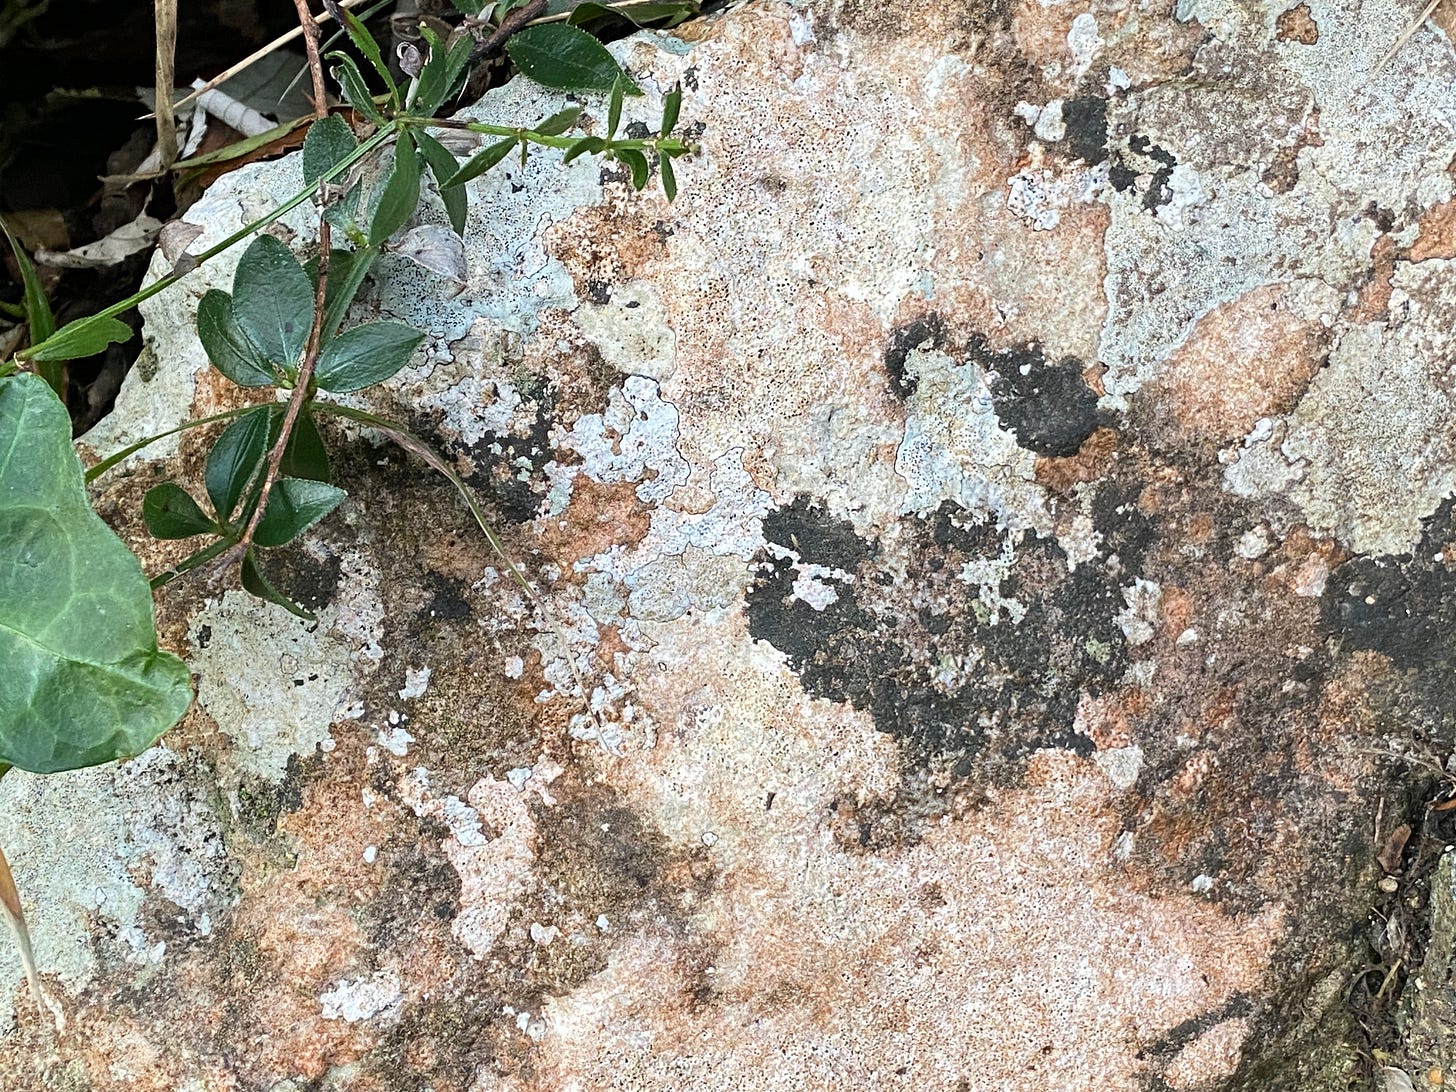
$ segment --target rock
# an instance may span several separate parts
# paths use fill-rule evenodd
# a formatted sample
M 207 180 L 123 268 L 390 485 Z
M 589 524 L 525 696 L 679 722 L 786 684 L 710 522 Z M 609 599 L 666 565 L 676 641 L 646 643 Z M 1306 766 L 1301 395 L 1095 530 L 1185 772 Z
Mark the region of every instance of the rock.
M 179 580 L 158 596 L 163 635 L 201 675 L 197 709 L 154 750 L 114 769 L 0 782 L 0 827 L 67 1030 L 49 1040 L 3 956 L 15 1008 L 0 1067 L 27 1087 L 283 1089 L 843 1088 L 1310 1089 L 1368 1078 L 1352 996 L 1383 844 L 1411 809 L 1380 753 L 1449 754 L 1456 603 L 1449 222 L 1456 55 L 1441 31 L 1424 28 L 1376 75 L 1371 71 L 1412 13 L 1385 0 L 1310 0 L 1288 10 L 1219 2 L 900 6 L 814 0 L 751 5 L 613 47 L 648 90 L 624 119 L 654 121 L 664 89 L 683 81 L 683 121 L 703 142 L 672 205 L 591 160 L 509 163 L 473 184 L 464 285 L 391 258 L 360 308 L 426 329 L 426 347 L 370 404 L 424 432 L 467 475 L 563 632 L 564 644 L 512 584 L 445 484 L 357 430 L 330 429 L 347 504 L 272 568 L 319 622 Z M 226 257 L 150 304 L 145 357 L 89 446 L 98 453 L 241 398 L 206 366 L 190 322 L 201 291 L 231 281 Z M 198 478 L 196 435 L 138 456 L 102 483 L 99 506 L 156 569 L 181 556 L 141 532 L 140 495 L 160 477 Z M 226 175 L 189 214 L 213 241 L 300 184 L 297 156 Z M 561 105 L 520 80 L 487 96 L 473 115 L 524 124 Z M 302 249 L 314 228 L 300 209 L 279 230 Z M 582 713 L 566 649 L 591 689 Z

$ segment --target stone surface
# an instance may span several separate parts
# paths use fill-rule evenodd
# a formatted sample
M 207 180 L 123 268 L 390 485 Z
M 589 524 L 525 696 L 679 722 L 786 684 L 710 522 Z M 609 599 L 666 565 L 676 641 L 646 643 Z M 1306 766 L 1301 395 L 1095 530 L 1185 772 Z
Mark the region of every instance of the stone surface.
M 0 840 L 13 860 L 65 1031 L 49 1037 L 3 955 L 10 1030 L 0 1042 L 0 1084 L 20 1088 L 456 1090 L 902 1088 L 1339 1089 L 1372 1074 L 1352 997 L 1383 843 L 1415 806 L 1380 754 L 1448 755 L 1456 641 L 1451 202 L 1456 55 L 1442 30 L 1426 26 L 1377 74 L 1372 69 L 1415 10 L 1386 1 L 904 5 L 758 3 L 614 47 L 649 93 L 627 104 L 626 122 L 654 120 L 663 89 L 683 81 L 683 121 L 704 151 L 681 168 L 678 201 L 630 193 L 612 166 L 540 156 L 474 182 L 463 288 L 391 258 L 360 308 L 426 329 L 424 349 L 371 403 L 422 431 L 466 473 L 556 619 L 564 644 L 511 583 L 445 484 L 364 433 L 330 429 L 347 504 L 272 568 L 319 622 L 178 581 L 158 597 L 162 632 L 200 674 L 198 707 L 155 751 L 113 769 L 0 782 Z M 224 257 L 151 305 L 146 357 L 90 445 L 97 453 L 242 397 L 206 367 L 188 319 L 202 291 L 231 280 Z M 141 533 L 139 497 L 163 476 L 195 483 L 205 448 L 194 439 L 153 449 L 101 483 L 100 508 L 156 568 L 182 555 Z M 296 157 L 229 174 L 188 215 L 216 239 L 299 185 Z M 473 110 L 515 124 L 548 115 L 560 100 L 517 81 Z M 279 231 L 302 248 L 313 230 L 301 209 Z M 567 655 L 590 687 L 584 713 Z

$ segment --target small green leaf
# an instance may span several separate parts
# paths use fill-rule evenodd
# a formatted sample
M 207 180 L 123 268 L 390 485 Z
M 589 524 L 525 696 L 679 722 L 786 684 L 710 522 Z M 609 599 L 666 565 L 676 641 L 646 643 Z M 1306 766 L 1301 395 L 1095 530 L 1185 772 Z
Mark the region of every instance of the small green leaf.
M 204 476 L 205 486 L 218 520 L 224 523 L 229 521 L 252 476 L 263 459 L 270 430 L 271 406 L 260 406 L 232 422 L 217 441 L 207 458 Z
M 315 620 L 315 616 L 301 607 L 286 596 L 264 575 L 257 563 L 253 551 L 249 550 L 245 555 L 241 566 L 240 577 L 243 588 L 251 594 L 282 607 L 298 617 L 310 621 Z
M 410 133 L 400 132 L 396 145 L 392 170 L 382 190 L 370 219 L 368 238 L 370 245 L 379 246 L 408 222 L 418 206 L 420 191 L 420 177 L 419 160 Z
M 516 139 L 507 138 L 489 146 L 469 160 L 454 173 L 445 184 L 445 188 L 458 187 L 488 171 L 502 161 L 516 145 Z
M 638 95 L 642 93 L 620 67 L 611 55 L 595 38 L 576 27 L 562 24 L 541 24 L 521 30 L 507 41 L 506 49 L 519 70 L 530 79 L 555 90 L 608 92 L 618 80 L 623 81 L 625 95 Z
M 385 125 L 385 120 L 367 87 L 362 74 L 353 59 L 346 54 L 334 51 L 327 56 L 337 62 L 331 73 L 341 87 L 346 101 L 359 113 L 377 125 Z
M 604 150 L 606 146 L 606 141 L 599 137 L 584 137 L 567 148 L 563 155 L 563 164 L 568 164 L 581 155 L 588 153 L 596 154 Z
M 581 106 L 571 106 L 555 113 L 535 126 L 534 131 L 540 135 L 555 136 L 563 134 L 574 125 L 581 113 Z
M 313 185 L 326 173 L 345 159 L 357 149 L 358 141 L 344 118 L 336 113 L 314 122 L 310 127 L 304 141 L 302 164 L 304 180 L 309 185 Z
M 265 360 L 279 366 L 288 374 L 293 374 L 310 332 L 314 315 L 314 293 L 307 274 L 289 248 L 274 236 L 263 234 L 258 236 L 242 255 L 234 278 L 232 301 L 236 320 Z
M 376 41 L 355 15 L 347 9 L 341 9 L 345 28 L 353 44 L 365 57 L 381 77 L 392 101 L 398 106 L 398 89 Z
M 174 482 L 165 482 L 150 489 L 144 497 L 142 514 L 149 531 L 157 539 L 181 539 L 218 530 L 213 521 L 207 517 L 190 494 Z
M 37 773 L 51 773 L 103 763 L 140 753 L 186 713 L 192 698 L 190 674 L 181 660 L 158 649 L 150 590 L 136 558 L 92 510 L 85 491 L 81 465 L 72 442 L 70 414 L 47 384 L 37 376 L 22 374 L 0 380 L 0 666 L 0 763 Z
M 379 248 L 366 246 L 359 250 L 350 252 L 336 251 L 332 253 L 329 279 L 326 289 L 325 314 L 320 337 L 321 345 L 326 346 L 336 333 L 365 278 L 379 255 Z
M 478 16 L 486 5 L 487 0 L 451 0 L 452 5 L 461 13 L 468 16 Z
M 665 137 L 671 134 L 676 125 L 679 118 L 682 96 L 681 84 L 677 84 L 665 94 L 663 102 L 663 112 L 661 124 L 660 135 Z
M 311 412 L 305 406 L 296 419 L 280 464 L 280 472 L 282 476 L 326 482 L 330 480 L 331 469 L 328 454 Z M 269 448 L 276 442 L 284 414 L 283 406 L 275 409 L 270 425 Z
M 633 188 L 639 191 L 645 187 L 648 179 L 649 171 L 648 165 L 645 155 L 640 151 L 633 149 L 623 149 L 614 153 L 617 159 L 629 167 L 631 171 Z
M 608 130 L 607 137 L 608 141 L 615 136 L 620 122 L 624 93 L 622 81 L 618 80 L 613 83 L 609 101 L 607 128 Z
M 419 76 L 411 109 L 413 113 L 423 116 L 433 116 L 451 95 L 469 63 L 469 58 L 475 42 L 470 34 L 460 34 L 449 47 L 427 26 L 422 26 L 421 33 L 430 48 L 429 58 Z
M 567 21 L 572 25 L 595 28 L 594 24 L 609 25 L 625 21 L 640 27 L 655 24 L 668 29 L 700 12 L 702 6 L 694 0 L 669 0 L 624 4 L 611 6 L 587 0 L 572 7 Z
M 255 530 L 254 540 L 259 547 L 277 547 L 287 544 L 334 509 L 346 496 L 345 491 L 327 483 L 295 478 L 280 478 L 274 485 L 269 497 L 268 506 Z
M 315 379 L 320 389 L 338 393 L 359 390 L 389 378 L 403 367 L 424 337 L 420 332 L 404 324 L 395 322 L 376 322 L 348 329 L 331 342 L 321 353 L 315 371 Z
M 0 218 L 0 229 L 4 232 L 19 268 L 23 287 L 23 306 L 31 344 L 39 344 L 51 336 L 56 330 L 54 317 L 34 266 L 4 221 Z
M 231 294 L 213 288 L 204 295 L 198 305 L 197 326 L 199 338 L 209 358 L 218 371 L 238 386 L 255 388 L 275 385 L 277 377 L 236 320 Z
M 134 335 L 132 329 L 115 318 L 96 315 L 75 320 L 60 328 L 45 341 L 18 354 L 21 358 L 37 362 L 62 361 L 90 357 L 102 351 L 110 344 L 128 342 Z
M 434 177 L 449 220 L 457 235 L 463 235 L 468 208 L 465 191 L 457 187 L 446 187 L 444 183 L 456 173 L 458 165 L 453 155 L 434 138 L 424 131 L 416 131 L 415 136 L 419 149 Z
M 662 156 L 659 163 L 661 181 L 665 197 L 670 203 L 674 200 L 678 191 L 674 170 L 670 157 Z

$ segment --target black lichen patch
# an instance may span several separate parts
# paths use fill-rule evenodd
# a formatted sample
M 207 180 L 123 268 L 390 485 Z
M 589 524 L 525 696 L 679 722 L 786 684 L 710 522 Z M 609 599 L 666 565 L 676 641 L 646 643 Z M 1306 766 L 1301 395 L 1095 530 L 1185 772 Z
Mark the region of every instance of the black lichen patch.
M 1171 200 L 1171 177 L 1177 161 L 1175 156 L 1142 134 L 1134 134 L 1129 138 L 1127 147 L 1118 153 L 1109 173 L 1109 180 L 1117 191 L 1126 192 L 1134 189 L 1140 176 L 1151 176 L 1142 196 L 1142 205 L 1151 211 Z
M 325 544 L 318 544 L 316 548 L 307 548 L 262 552 L 257 555 L 263 573 L 284 595 L 307 610 L 315 613 L 329 606 L 335 599 L 340 583 L 342 567 L 339 556 Z
M 1423 535 L 1413 553 L 1388 557 L 1358 557 L 1336 568 L 1327 583 L 1320 607 L 1323 630 L 1345 651 L 1365 650 L 1386 655 L 1397 670 L 1406 674 L 1406 692 L 1429 718 L 1443 721 L 1456 706 L 1456 499 L 1447 499 L 1423 523 Z
M 1039 346 L 1031 345 L 1022 350 L 994 351 L 981 336 L 973 336 L 967 344 L 966 357 L 993 374 L 991 389 L 996 414 L 1004 427 L 1016 434 L 1018 445 L 1043 456 L 1064 457 L 1075 455 L 1082 444 L 1098 427 L 1097 395 L 1082 380 L 1083 363 L 1071 357 L 1053 363 L 1046 360 Z
M 234 817 L 242 829 L 256 841 L 266 841 L 275 834 L 279 818 L 297 811 L 302 807 L 303 788 L 310 775 L 318 772 L 323 766 L 318 758 L 306 760 L 295 754 L 288 757 L 283 778 L 277 784 L 261 778 L 245 777 L 237 790 Z
M 890 389 L 904 399 L 914 394 L 918 387 L 918 378 L 906 372 L 907 359 L 910 353 L 927 345 L 936 350 L 945 349 L 947 334 L 944 322 L 938 314 L 932 312 L 903 325 L 892 332 L 890 344 L 884 355 L 884 365 L 890 380 Z
M 929 519 L 907 521 L 908 553 L 888 559 L 845 524 L 800 501 L 765 520 L 765 535 L 778 547 L 764 550 L 747 603 L 750 633 L 784 652 L 809 693 L 869 711 L 878 729 L 900 740 L 913 762 L 963 775 L 1012 773 L 1021 759 L 1038 748 L 1055 745 L 1086 753 L 1090 742 L 1072 730 L 1080 692 L 1096 694 L 1116 684 L 1129 663 L 1125 637 L 1115 618 L 1124 607 L 1121 589 L 1129 580 L 1127 559 L 1097 558 L 1070 570 L 1060 545 L 1031 533 L 1005 532 L 947 502 Z M 796 597 L 793 589 L 806 564 L 841 571 L 853 579 L 822 578 L 836 596 L 821 609 Z
M 1062 117 L 1066 132 L 1065 139 L 1070 157 L 1084 161 L 1090 167 L 1106 161 L 1108 136 L 1107 99 L 1097 96 L 1081 96 L 1064 101 L 1062 112 Z

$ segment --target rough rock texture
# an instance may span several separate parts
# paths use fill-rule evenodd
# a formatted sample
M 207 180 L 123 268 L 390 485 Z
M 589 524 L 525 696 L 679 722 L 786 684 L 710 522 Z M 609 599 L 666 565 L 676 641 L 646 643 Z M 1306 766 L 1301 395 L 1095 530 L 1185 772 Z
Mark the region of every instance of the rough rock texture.
M 1456 56 L 1442 30 L 1425 27 L 1376 75 L 1374 67 L 1416 8 L 1386 1 L 886 4 L 760 2 L 617 49 L 650 94 L 628 103 L 628 121 L 654 119 L 662 89 L 683 81 L 683 121 L 702 143 L 673 206 L 595 162 L 508 164 L 474 185 L 464 288 L 391 260 L 360 312 L 404 317 L 430 333 L 421 355 L 373 403 L 425 433 L 467 473 L 556 616 L 592 692 L 584 715 L 561 645 L 506 578 L 445 484 L 364 434 L 331 430 L 348 504 L 275 567 L 277 579 L 320 613 L 313 626 L 243 596 L 174 583 L 158 600 L 164 635 L 200 674 L 198 707 L 155 751 L 113 769 L 0 783 L 0 842 L 12 856 L 65 1031 L 49 1038 L 2 956 L 14 1026 L 0 1043 L 4 1087 L 191 1090 L 942 1089 L 1320 1089 L 1357 1087 L 1370 1044 L 1351 1005 L 1381 847 L 1412 806 L 1382 753 L 1449 754 L 1456 624 L 1453 193 Z M 241 397 L 206 368 L 188 319 L 202 291 L 232 276 L 224 258 L 151 307 L 148 355 L 91 445 L 98 452 Z M 187 439 L 105 480 L 100 506 L 155 567 L 181 555 L 140 531 L 139 497 L 163 476 L 196 481 L 204 447 Z M 229 175 L 188 215 L 215 240 L 299 184 L 297 157 Z M 532 121 L 560 103 L 518 81 L 474 108 L 481 116 Z M 302 248 L 313 232 L 304 209 L 279 229 Z

